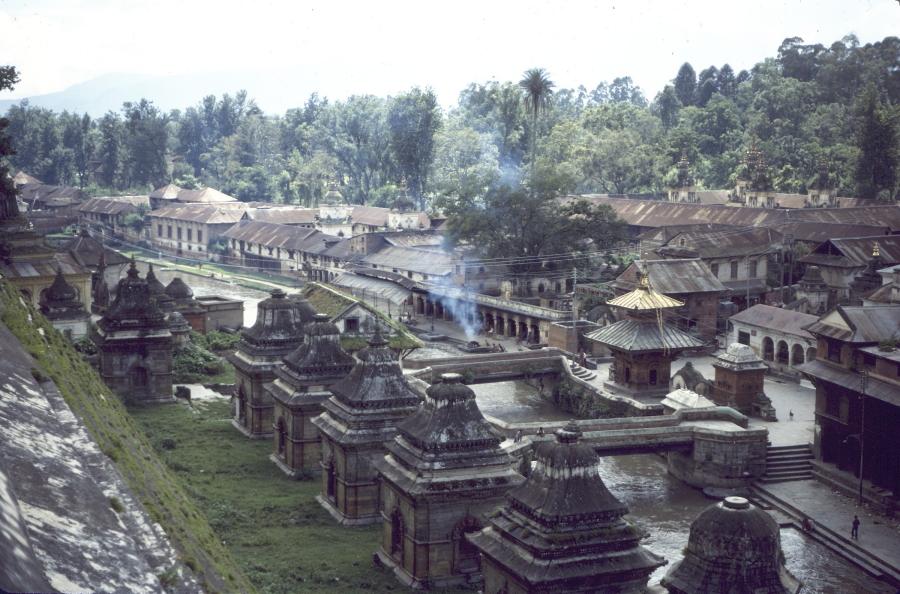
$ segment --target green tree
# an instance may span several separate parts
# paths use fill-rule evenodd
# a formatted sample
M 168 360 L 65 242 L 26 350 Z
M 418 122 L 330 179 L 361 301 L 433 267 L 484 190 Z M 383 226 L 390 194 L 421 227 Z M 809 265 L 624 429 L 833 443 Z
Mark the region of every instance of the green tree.
M 663 90 L 657 95 L 654 106 L 661 120 L 663 125 L 667 130 L 673 127 L 677 124 L 679 114 L 682 108 L 682 103 L 678 98 L 673 86 L 667 84 Z
M 132 212 L 123 219 L 123 224 L 139 235 L 142 232 L 146 225 L 145 217 L 138 212 Z
M 232 177 L 221 186 L 223 192 L 243 202 L 272 202 L 274 194 L 274 185 L 271 178 L 262 167 L 246 167 L 238 169 Z
M 12 138 L 7 131 L 11 121 L 7 118 L 0 116 L 0 205 L 4 205 L 14 201 L 18 191 L 11 178 L 7 161 L 8 157 L 15 154 L 12 143 Z M 13 66 L 0 66 L 0 91 L 12 90 L 19 81 L 18 74 Z M 7 252 L 5 247 L 0 246 L 0 253 Z M 4 216 L 8 216 L 13 213 L 6 212 L 4 207 Z
M 686 62 L 679 69 L 678 73 L 673 81 L 673 85 L 676 96 L 683 106 L 688 106 L 693 105 L 696 92 L 696 75 L 692 66 Z
M 436 153 L 432 186 L 440 195 L 480 195 L 499 178 L 498 148 L 492 143 L 489 134 L 480 134 L 473 129 L 464 125 L 457 117 L 440 131 L 436 139 Z
M 896 107 L 882 104 L 878 99 L 878 92 L 874 83 L 869 82 L 856 104 L 856 114 L 858 122 L 856 140 L 860 151 L 854 175 L 860 198 L 873 198 L 893 200 L 897 194 L 898 174 L 900 170 L 900 135 L 898 135 L 898 122 L 900 118 Z
M 123 156 L 123 142 L 124 130 L 118 114 L 110 111 L 99 120 L 99 126 L 100 140 L 98 154 L 101 165 L 101 169 L 98 174 L 99 181 L 106 188 L 116 188 Z
M 128 155 L 125 177 L 127 186 L 160 187 L 168 181 L 167 147 L 168 135 L 167 125 L 168 117 L 146 99 L 142 99 L 137 103 L 127 102 L 123 104 L 125 143 Z
M 448 216 L 447 233 L 450 244 L 469 242 L 481 250 L 486 258 L 519 258 L 509 268 L 514 274 L 521 275 L 541 269 L 556 269 L 557 255 L 592 249 L 605 249 L 618 243 L 624 236 L 626 224 L 619 220 L 608 205 L 593 205 L 583 200 L 561 205 L 557 196 L 569 194 L 574 188 L 574 181 L 567 176 L 550 170 L 540 169 L 536 178 L 536 185 L 532 192 L 502 184 L 490 188 L 483 197 L 469 196 L 457 196 L 438 198 L 438 204 Z
M 553 89 L 555 85 L 549 78 L 547 71 L 542 68 L 536 68 L 525 71 L 523 79 L 518 84 L 524 95 L 525 107 L 530 110 L 532 115 L 531 162 L 531 172 L 530 181 L 533 195 L 535 186 L 536 144 L 538 133 L 537 122 L 538 114 L 546 110 L 552 101 Z
M 406 175 L 411 193 L 423 202 L 424 195 L 434 158 L 435 135 L 442 125 L 442 120 L 436 94 L 431 88 L 422 89 L 415 87 L 408 92 L 401 93 L 390 102 L 388 113 L 388 122 L 391 136 L 390 145 L 401 174 Z

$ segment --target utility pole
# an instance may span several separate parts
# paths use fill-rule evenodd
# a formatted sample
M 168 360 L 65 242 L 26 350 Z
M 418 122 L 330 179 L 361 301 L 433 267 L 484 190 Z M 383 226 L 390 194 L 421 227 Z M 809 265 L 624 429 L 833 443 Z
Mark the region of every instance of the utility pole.
M 860 450 L 859 469 L 858 504 L 860 507 L 863 503 L 863 487 L 864 477 L 863 473 L 864 467 L 864 434 L 865 412 L 865 404 L 868 379 L 868 370 L 862 370 L 861 389 L 862 394 L 860 399 L 861 411 L 861 418 L 859 444 Z
M 577 355 L 578 345 L 577 322 L 577 266 L 573 270 L 573 296 L 572 300 L 573 322 L 573 350 L 572 354 L 573 356 L 573 361 Z
M 750 284 L 749 263 L 750 265 L 749 254 L 745 260 L 745 265 L 747 277 L 746 288 L 746 309 L 750 309 Z

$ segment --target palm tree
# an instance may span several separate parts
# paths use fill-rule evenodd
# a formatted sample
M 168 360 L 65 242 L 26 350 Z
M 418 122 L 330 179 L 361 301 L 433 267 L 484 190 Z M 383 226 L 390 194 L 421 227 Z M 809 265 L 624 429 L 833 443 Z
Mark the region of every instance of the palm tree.
M 532 111 L 533 123 L 531 157 L 531 192 L 534 192 L 535 164 L 537 129 L 537 119 L 539 111 L 544 111 L 550 104 L 555 84 L 548 77 L 547 71 L 543 68 L 536 68 L 525 71 L 523 79 L 518 84 L 524 95 L 525 106 Z

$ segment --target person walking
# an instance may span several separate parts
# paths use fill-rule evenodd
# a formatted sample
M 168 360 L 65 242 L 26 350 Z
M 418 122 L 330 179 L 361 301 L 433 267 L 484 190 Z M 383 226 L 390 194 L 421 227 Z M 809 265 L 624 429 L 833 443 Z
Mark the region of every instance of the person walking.
M 858 516 L 854 515 L 854 518 L 852 523 L 851 538 L 858 540 L 858 531 L 860 523 Z
M 518 430 L 514 438 L 514 443 L 518 443 L 520 442 L 522 437 L 522 433 L 521 430 Z
M 792 420 L 794 415 L 791 409 L 789 412 L 789 419 Z

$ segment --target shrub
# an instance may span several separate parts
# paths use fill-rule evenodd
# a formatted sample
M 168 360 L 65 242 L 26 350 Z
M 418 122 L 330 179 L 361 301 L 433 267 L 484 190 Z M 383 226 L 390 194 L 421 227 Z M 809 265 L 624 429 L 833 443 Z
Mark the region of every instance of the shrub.
M 202 383 L 204 376 L 220 374 L 224 369 L 221 359 L 208 351 L 193 344 L 190 344 L 184 347 L 176 349 L 173 358 L 173 382 L 180 383 Z
M 125 512 L 127 510 L 118 498 L 114 496 L 108 497 L 111 506 L 115 512 L 120 514 Z
M 87 335 L 72 342 L 72 346 L 80 353 L 86 355 L 96 355 L 98 351 L 93 341 Z

